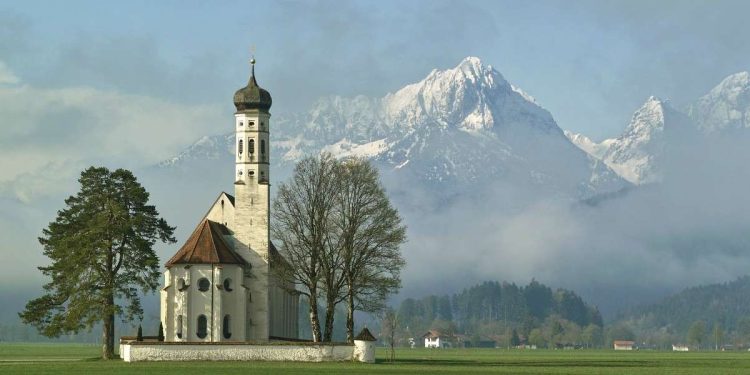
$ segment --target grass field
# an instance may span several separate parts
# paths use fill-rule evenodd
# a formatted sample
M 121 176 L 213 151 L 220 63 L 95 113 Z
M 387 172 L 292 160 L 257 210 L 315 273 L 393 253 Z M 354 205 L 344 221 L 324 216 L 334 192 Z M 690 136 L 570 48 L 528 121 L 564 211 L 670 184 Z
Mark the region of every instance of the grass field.
M 151 374 L 280 374 L 412 374 L 416 373 L 439 374 L 678 374 L 750 374 L 750 352 L 691 352 L 685 353 L 663 352 L 566 351 L 512 351 L 493 349 L 401 349 L 397 351 L 397 362 L 391 363 L 385 362 L 386 352 L 379 349 L 377 353 L 378 362 L 373 365 L 357 363 L 284 363 L 262 362 L 175 362 L 125 363 L 119 360 L 109 361 L 98 360 L 99 347 L 75 344 L 0 344 L 0 374 Z

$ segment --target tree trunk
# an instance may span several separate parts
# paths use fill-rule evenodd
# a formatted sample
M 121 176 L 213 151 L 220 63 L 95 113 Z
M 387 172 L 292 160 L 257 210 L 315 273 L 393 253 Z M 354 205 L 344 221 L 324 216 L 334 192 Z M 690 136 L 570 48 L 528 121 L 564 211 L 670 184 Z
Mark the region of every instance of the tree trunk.
M 321 342 L 321 330 L 318 313 L 317 306 L 317 291 L 311 291 L 309 298 L 309 314 L 313 339 L 314 342 Z
M 333 327 L 334 323 L 335 305 L 334 297 L 329 296 L 326 300 L 325 330 L 324 331 L 323 342 L 332 342 Z
M 104 308 L 108 311 L 105 317 L 103 323 L 102 346 L 102 359 L 114 359 L 114 334 L 115 330 L 114 325 L 115 325 L 114 306 L 114 302 L 113 297 L 109 297 L 108 306 Z
M 350 290 L 347 297 L 347 319 L 346 323 L 347 337 L 347 343 L 353 343 L 354 341 L 354 297 Z

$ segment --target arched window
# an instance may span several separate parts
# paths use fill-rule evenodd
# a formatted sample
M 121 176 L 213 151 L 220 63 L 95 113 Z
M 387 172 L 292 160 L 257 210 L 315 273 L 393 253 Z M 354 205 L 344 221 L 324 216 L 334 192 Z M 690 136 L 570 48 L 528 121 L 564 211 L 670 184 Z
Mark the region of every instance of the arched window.
M 186 289 L 187 288 L 186 283 L 184 278 L 180 278 L 177 283 L 177 287 L 179 291 L 182 291 Z
M 254 139 L 249 139 L 248 142 L 248 151 L 251 155 L 252 154 L 255 152 L 255 143 Z
M 225 291 L 230 292 L 233 290 L 231 285 L 232 281 L 230 278 L 226 278 L 223 283 L 223 287 Z
M 243 122 L 241 120 L 239 123 L 239 126 L 243 126 Z
M 203 292 L 207 291 L 210 287 L 210 281 L 206 278 L 201 278 L 198 282 L 198 289 L 202 292 Z
M 179 315 L 177 316 L 176 331 L 176 336 L 181 339 L 183 336 L 183 315 Z
M 241 138 L 238 143 L 238 154 L 241 155 L 242 155 L 243 151 L 243 141 Z
M 197 337 L 202 339 L 206 337 L 207 335 L 207 319 L 205 315 L 199 315 L 197 321 L 197 329 L 196 333 Z
M 223 321 L 222 330 L 223 336 L 226 340 L 227 339 L 231 338 L 231 325 L 230 327 L 231 322 L 230 315 L 225 315 Z
M 266 151 L 265 142 L 265 140 L 261 140 L 260 143 L 260 148 L 261 154 L 265 155 Z

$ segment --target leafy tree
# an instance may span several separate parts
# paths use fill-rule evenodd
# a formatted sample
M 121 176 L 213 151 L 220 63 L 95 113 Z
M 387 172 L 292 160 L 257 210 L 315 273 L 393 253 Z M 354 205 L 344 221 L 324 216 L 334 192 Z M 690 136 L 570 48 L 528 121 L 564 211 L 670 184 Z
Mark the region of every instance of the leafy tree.
M 624 324 L 617 324 L 607 329 L 607 345 L 612 345 L 612 342 L 616 340 L 624 340 L 635 341 L 636 336 L 630 327 Z
M 584 343 L 589 347 L 595 347 L 601 345 L 602 337 L 602 328 L 595 324 L 590 324 L 582 331 L 581 337 Z
M 546 346 L 546 341 L 543 332 L 538 328 L 534 328 L 536 329 L 532 329 L 529 335 L 528 339 L 528 343 L 532 345 L 534 345 L 539 348 Z
M 688 342 L 695 345 L 700 349 L 701 345 L 704 341 L 706 332 L 705 322 L 701 321 L 695 321 L 690 327 L 688 331 L 687 338 Z
M 39 240 L 52 264 L 38 268 L 52 280 L 44 285 L 44 295 L 27 303 L 24 311 L 19 314 L 23 322 L 33 325 L 46 337 L 56 337 L 69 333 L 77 333 L 85 328 L 89 329 L 99 322 L 103 323 L 103 359 L 114 358 L 115 316 L 121 316 L 125 322 L 143 318 L 143 312 L 138 294 L 156 291 L 159 279 L 158 259 L 153 249 L 155 242 L 174 243 L 173 229 L 159 215 L 154 206 L 148 204 L 149 195 L 131 172 L 123 169 L 112 170 L 90 167 L 81 173 L 79 181 L 81 187 L 79 192 L 65 200 L 66 207 L 58 212 L 56 220 L 45 229 Z M 121 301 L 126 305 L 122 306 L 115 301 Z
M 740 318 L 737 324 L 737 334 L 740 340 L 743 344 L 750 341 L 750 316 L 745 316 Z

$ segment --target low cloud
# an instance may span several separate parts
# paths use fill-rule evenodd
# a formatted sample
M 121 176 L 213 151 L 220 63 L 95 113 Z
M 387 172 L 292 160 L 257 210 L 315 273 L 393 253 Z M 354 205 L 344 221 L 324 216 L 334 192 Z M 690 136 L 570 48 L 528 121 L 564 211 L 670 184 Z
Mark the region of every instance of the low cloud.
M 750 268 L 750 200 L 747 193 L 750 173 L 745 164 L 750 158 L 750 135 L 740 133 L 718 134 L 696 138 L 673 139 L 664 160 L 664 182 L 641 187 L 594 205 L 551 198 L 524 196 L 523 192 L 478 186 L 455 202 L 429 213 L 415 209 L 412 198 L 408 204 L 399 199 L 399 206 L 409 225 L 410 240 L 403 250 L 408 262 L 404 275 L 404 297 L 438 293 L 452 293 L 482 280 L 504 280 L 526 283 L 533 278 L 557 287 L 572 288 L 600 307 L 609 316 L 631 304 L 643 303 L 689 286 L 728 281 L 747 273 Z
M 20 200 L 29 200 L 33 195 L 44 194 L 47 187 L 54 189 L 57 184 L 49 183 L 61 179 L 75 180 L 78 169 L 88 164 L 99 164 L 134 168 L 153 164 L 176 153 L 199 136 L 212 133 L 215 124 L 222 121 L 221 110 L 214 106 L 188 106 L 146 96 L 132 95 L 87 87 L 39 88 L 21 82 L 5 65 L 0 63 L 0 80 L 13 85 L 0 85 L 0 115 L 3 119 L 0 141 L 0 192 L 13 192 Z

